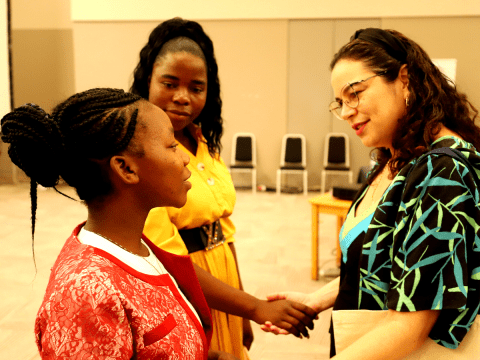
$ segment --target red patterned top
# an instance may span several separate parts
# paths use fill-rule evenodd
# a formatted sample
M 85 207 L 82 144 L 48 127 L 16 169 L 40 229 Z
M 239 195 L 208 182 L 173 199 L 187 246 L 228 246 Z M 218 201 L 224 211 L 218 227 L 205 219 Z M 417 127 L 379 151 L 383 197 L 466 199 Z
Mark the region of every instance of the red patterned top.
M 211 320 L 209 311 L 189 257 L 170 254 L 156 247 L 146 237 L 142 238 L 175 279 L 185 295 L 202 319 L 203 327 L 184 300 L 168 275 L 153 276 L 138 272 L 103 250 L 81 243 L 76 236 L 83 224 L 76 228 L 63 247 L 53 267 L 43 302 L 38 312 L 35 326 L 36 342 L 43 359 L 206 359 L 211 335 Z

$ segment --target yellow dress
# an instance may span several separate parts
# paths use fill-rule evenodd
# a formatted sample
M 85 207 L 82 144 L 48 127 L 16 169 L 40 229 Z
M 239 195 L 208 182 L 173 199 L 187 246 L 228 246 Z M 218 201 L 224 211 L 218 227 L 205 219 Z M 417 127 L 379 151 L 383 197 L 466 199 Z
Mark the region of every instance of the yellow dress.
M 177 229 L 191 229 L 220 220 L 226 242 L 210 250 L 202 250 L 190 254 L 192 261 L 220 280 L 234 287 L 239 289 L 239 279 L 234 256 L 228 244 L 234 241 L 235 228 L 229 217 L 233 210 L 236 200 L 235 190 L 228 170 L 220 155 L 213 159 L 209 154 L 207 145 L 199 129 L 196 129 L 198 144 L 196 156 L 180 144 L 179 148 L 187 153 L 190 157 L 190 162 L 187 166 L 192 174 L 190 180 L 192 187 L 187 196 L 187 202 L 183 208 L 156 208 L 151 210 L 145 224 L 144 233 L 151 241 L 164 250 L 180 255 L 188 254 L 187 249 Z M 242 318 L 211 309 L 213 324 L 213 333 L 211 345 L 211 350 L 220 350 L 233 354 L 240 359 L 244 359 L 243 346 L 243 322 Z

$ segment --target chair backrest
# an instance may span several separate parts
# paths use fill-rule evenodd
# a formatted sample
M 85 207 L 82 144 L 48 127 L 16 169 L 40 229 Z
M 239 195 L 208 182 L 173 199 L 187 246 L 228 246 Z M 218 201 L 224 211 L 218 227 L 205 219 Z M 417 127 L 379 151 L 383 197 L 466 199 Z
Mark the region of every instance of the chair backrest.
M 238 136 L 236 140 L 235 155 L 235 160 L 238 161 L 252 161 L 252 141 L 251 137 L 242 136 Z
M 288 165 L 286 164 L 301 166 L 306 168 L 306 140 L 304 135 L 300 134 L 285 134 L 282 140 L 282 142 L 281 167 Z
M 326 136 L 324 154 L 324 167 L 331 166 L 342 166 L 348 168 L 350 167 L 349 148 L 349 139 L 347 134 L 341 133 L 328 133 Z
M 256 165 L 256 141 L 254 133 L 236 133 L 233 138 L 232 151 L 231 163 L 232 165 L 240 163 L 248 163 L 252 165 Z

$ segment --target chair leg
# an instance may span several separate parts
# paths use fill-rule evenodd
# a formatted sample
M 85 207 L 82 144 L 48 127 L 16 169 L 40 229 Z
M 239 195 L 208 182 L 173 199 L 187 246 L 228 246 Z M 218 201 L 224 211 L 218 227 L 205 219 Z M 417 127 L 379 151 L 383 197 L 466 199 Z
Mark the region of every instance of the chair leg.
M 325 189 L 326 173 L 324 169 L 321 173 L 321 194 L 325 193 Z
M 277 195 L 280 195 L 281 179 L 281 171 L 279 168 L 277 171 L 276 187 L 276 191 Z
M 303 176 L 304 174 L 303 185 L 304 191 L 303 191 L 305 196 L 309 195 L 308 194 L 308 174 L 307 170 L 305 170 Z

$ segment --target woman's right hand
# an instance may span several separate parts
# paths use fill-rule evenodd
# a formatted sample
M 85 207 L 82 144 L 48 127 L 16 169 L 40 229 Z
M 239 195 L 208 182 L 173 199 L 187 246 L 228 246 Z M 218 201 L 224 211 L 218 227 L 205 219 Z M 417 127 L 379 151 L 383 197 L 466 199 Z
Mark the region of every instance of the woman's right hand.
M 309 293 L 293 292 L 291 291 L 274 293 L 267 296 L 267 301 L 288 300 L 303 304 L 314 310 L 317 314 L 333 306 L 337 297 L 339 288 L 340 278 L 338 277 L 327 284 L 315 292 Z M 277 334 L 289 334 L 289 332 L 273 324 L 269 321 L 267 321 L 260 326 L 263 331 Z
M 267 299 L 270 301 L 279 300 L 286 299 L 284 300 L 289 300 L 301 303 L 311 308 L 318 313 L 322 310 L 319 301 L 321 300 L 314 297 L 315 293 L 311 293 L 307 294 L 308 293 L 294 292 L 281 292 L 273 294 L 267 295 Z
M 308 306 L 318 313 L 321 310 L 318 310 L 318 304 L 315 304 L 312 294 L 308 294 L 299 292 L 279 292 L 279 293 L 267 295 L 267 301 L 284 300 L 289 300 L 304 304 L 304 305 Z M 274 325 L 269 321 L 267 321 L 259 327 L 264 331 L 273 333 L 277 335 L 287 335 L 291 333 L 286 330 L 278 327 Z

